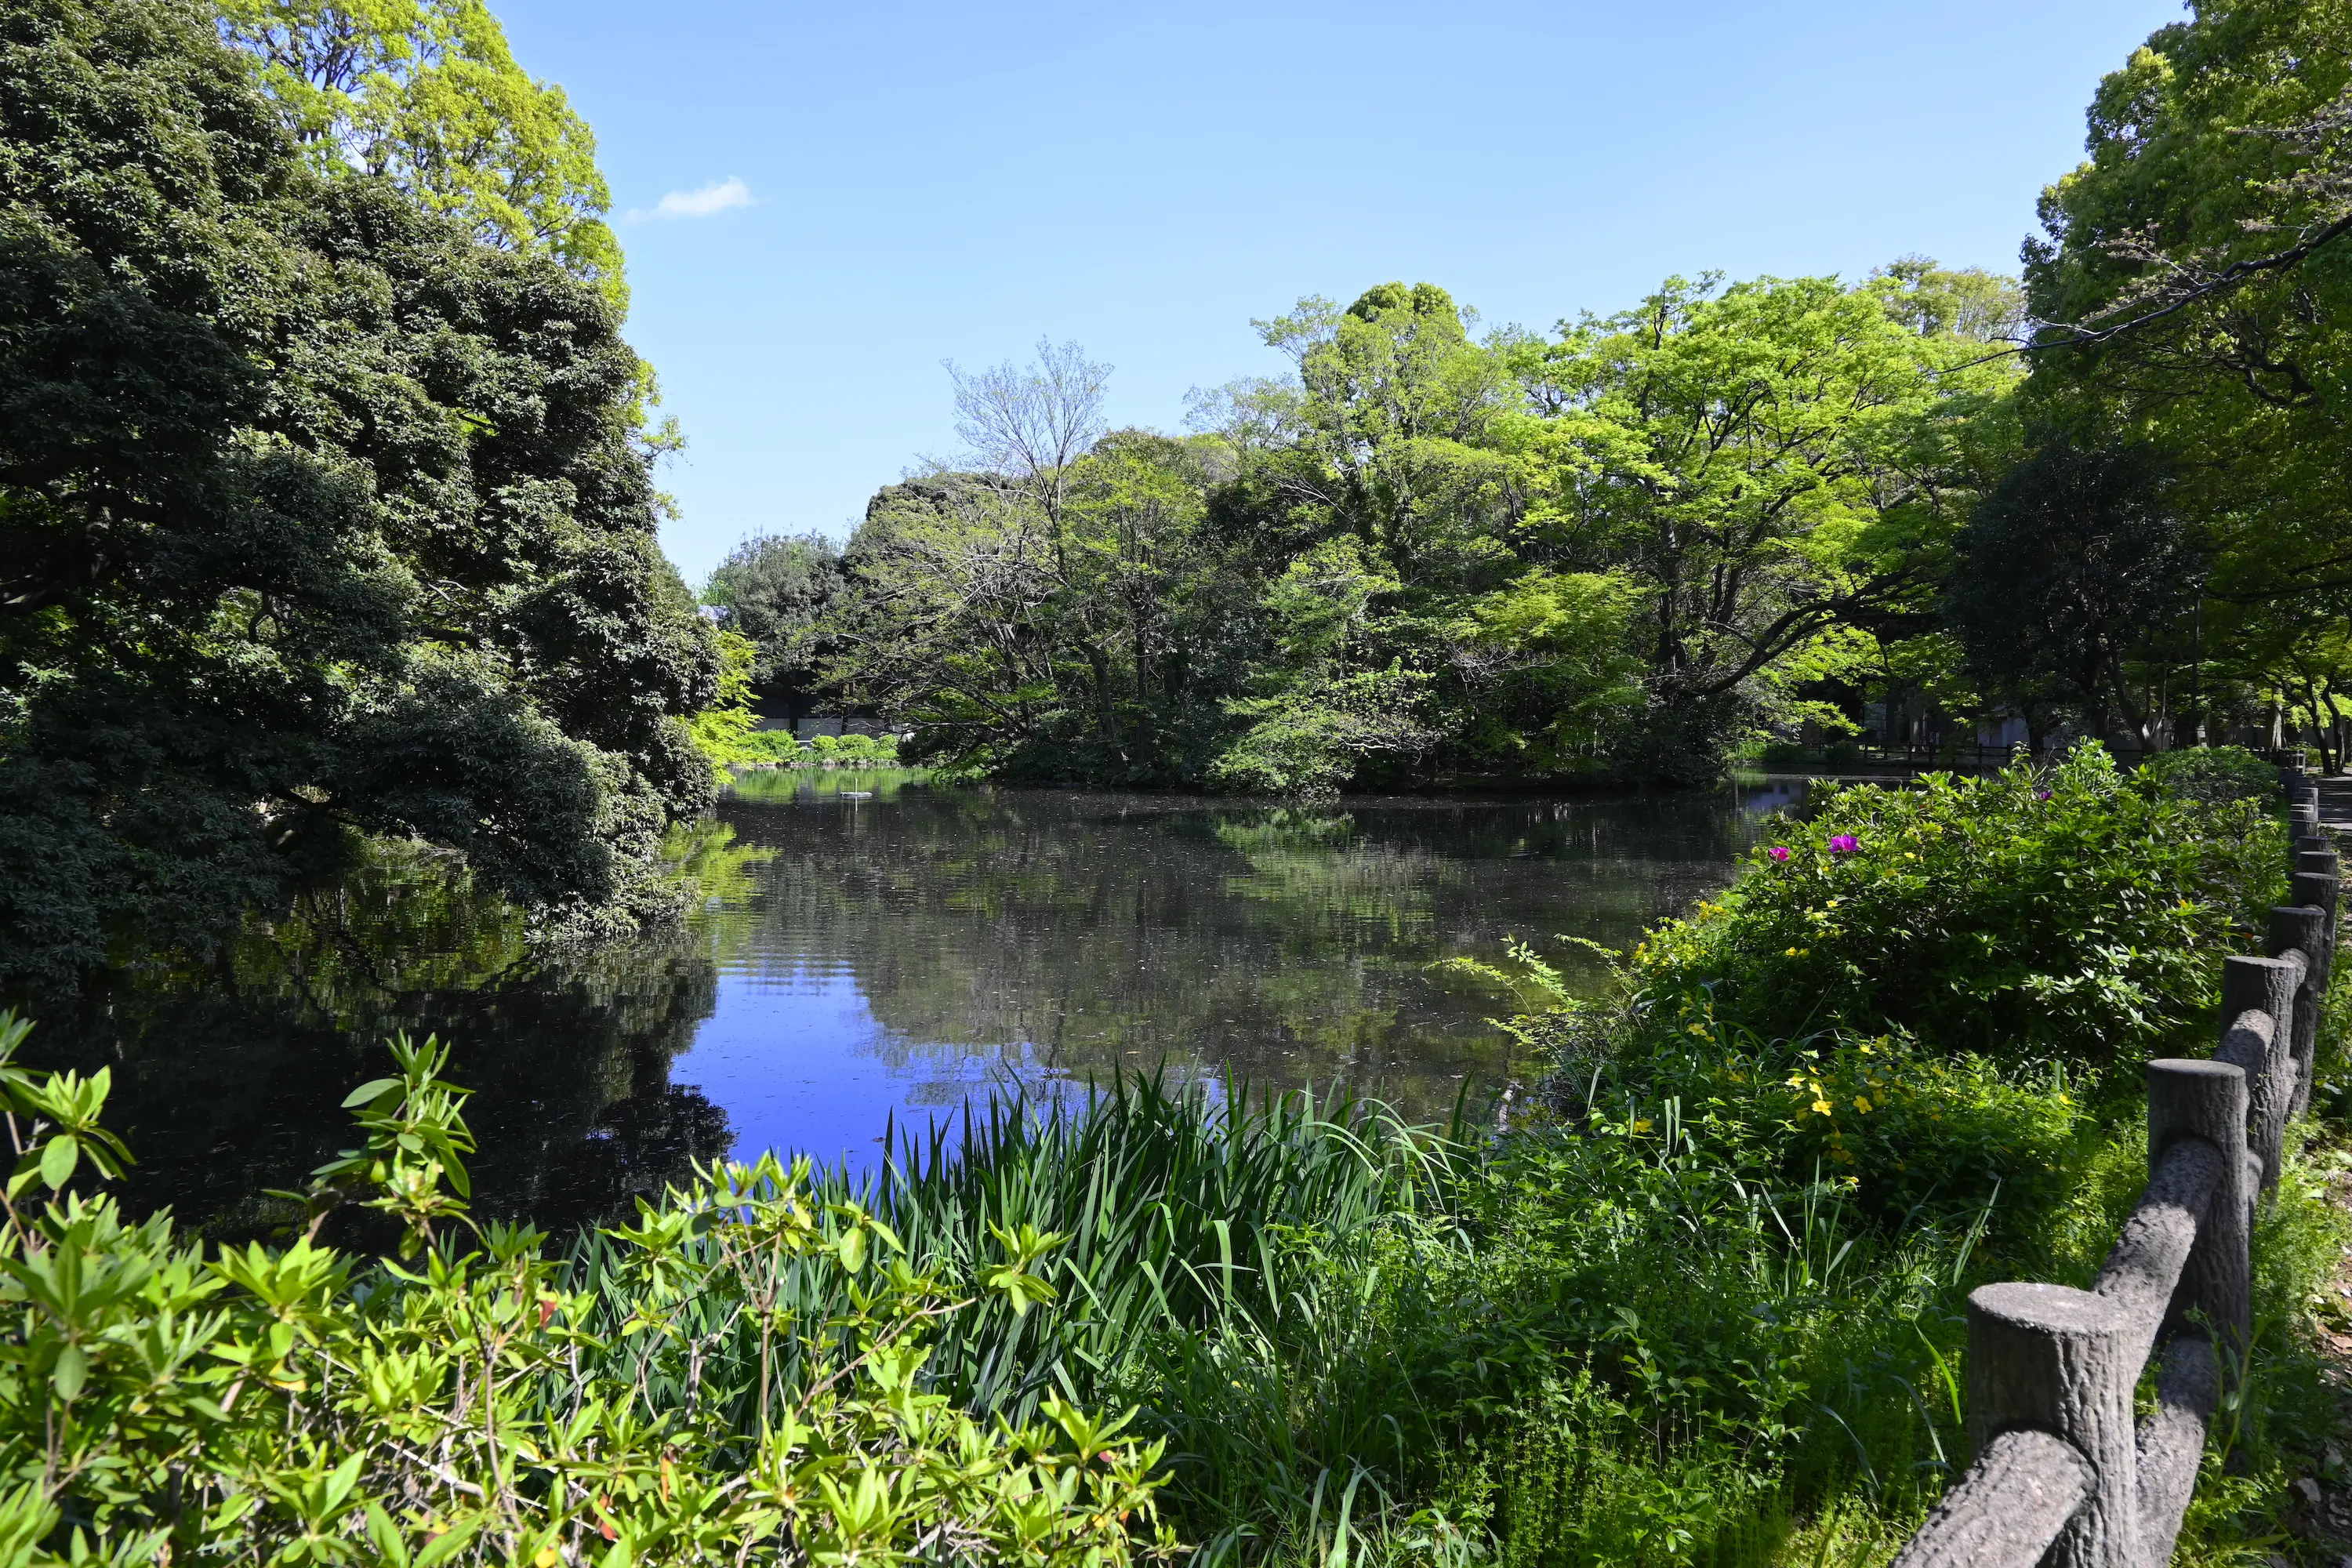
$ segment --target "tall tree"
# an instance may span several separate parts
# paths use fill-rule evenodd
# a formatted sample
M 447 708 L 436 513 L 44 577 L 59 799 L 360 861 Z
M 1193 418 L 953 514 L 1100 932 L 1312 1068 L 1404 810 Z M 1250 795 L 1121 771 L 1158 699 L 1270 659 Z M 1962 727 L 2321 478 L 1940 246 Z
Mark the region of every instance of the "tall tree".
M 1642 584 L 1645 709 L 1620 745 L 1662 773 L 1713 777 L 1725 745 L 1749 727 L 1759 677 L 1843 627 L 1868 626 L 1932 599 L 1933 580 L 1915 530 L 1923 489 L 1917 466 L 1937 418 L 1967 398 L 1991 395 L 2006 373 L 1999 366 L 1961 367 L 1982 353 L 1976 339 L 1915 329 L 1899 277 L 1850 289 L 1831 279 L 1765 279 L 1722 288 L 1715 279 L 1673 279 L 1634 310 L 1564 323 L 1558 342 L 1518 350 L 1532 410 L 1505 421 L 1505 440 L 1538 470 L 1539 487 L 1525 524 L 1531 548 L 1556 559 L 1616 564 Z
M 2146 445 L 2087 450 L 2053 432 L 1987 495 L 1958 540 L 1960 563 L 1947 591 L 1948 614 L 1967 647 L 1969 664 L 1992 691 L 2029 716 L 2056 701 L 2080 715 L 2090 736 L 2140 747 L 2156 744 L 2155 721 L 2132 668 L 2149 643 L 2187 615 L 2200 573 L 2193 544 L 2172 502 L 2177 487 L 2158 455 Z
M 552 255 L 576 274 L 601 284 L 616 305 L 625 302 L 620 247 L 606 222 L 610 192 L 596 162 L 593 133 L 557 86 L 531 79 L 514 60 L 501 27 L 482 0 L 217 0 L 224 37 L 261 61 L 261 81 L 278 103 L 314 167 L 328 174 L 353 169 L 389 181 L 430 210 L 463 221 L 484 244 Z
M 846 584 L 839 549 L 821 533 L 798 536 L 757 535 L 742 541 L 713 572 L 704 592 L 705 602 L 723 610 L 728 627 L 751 640 L 754 652 L 747 675 L 763 700 L 783 705 L 788 727 L 795 730 L 810 710 L 823 685 L 822 667 L 835 650 L 827 617 Z
M 491 247 L 378 177 L 322 178 L 305 164 L 208 11 L 181 0 L 37 0 L 0 14 L 0 987 L 63 984 L 131 931 L 205 949 L 307 875 L 342 865 L 357 833 L 415 837 L 460 851 L 491 888 L 583 922 L 631 907 L 665 821 L 702 806 L 711 784 L 681 720 L 714 695 L 713 636 L 656 546 L 656 500 L 634 413 L 640 374 L 608 299 L 546 257 Z
M 2043 234 L 2025 246 L 2025 279 L 2037 332 L 2029 392 L 2039 417 L 2069 429 L 2081 445 L 2151 442 L 2168 455 L 2180 477 L 2175 501 L 2206 545 L 2202 639 L 2207 665 L 2231 677 L 2243 719 L 2269 701 L 2302 705 L 2306 675 L 2352 610 L 2352 6 L 2340 0 L 2196 0 L 2187 19 L 2158 29 L 2099 86 L 2087 112 L 2086 160 L 2042 194 Z

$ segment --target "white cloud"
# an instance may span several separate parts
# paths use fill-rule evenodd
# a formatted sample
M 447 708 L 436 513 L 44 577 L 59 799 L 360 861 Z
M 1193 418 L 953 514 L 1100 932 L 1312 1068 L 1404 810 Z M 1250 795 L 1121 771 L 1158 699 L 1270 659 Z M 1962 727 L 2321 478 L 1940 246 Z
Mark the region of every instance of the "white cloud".
M 693 191 L 674 191 L 665 195 L 651 212 L 635 211 L 628 215 L 632 220 L 707 217 L 734 208 L 751 205 L 754 200 L 745 181 L 732 175 L 722 182 L 715 182 Z

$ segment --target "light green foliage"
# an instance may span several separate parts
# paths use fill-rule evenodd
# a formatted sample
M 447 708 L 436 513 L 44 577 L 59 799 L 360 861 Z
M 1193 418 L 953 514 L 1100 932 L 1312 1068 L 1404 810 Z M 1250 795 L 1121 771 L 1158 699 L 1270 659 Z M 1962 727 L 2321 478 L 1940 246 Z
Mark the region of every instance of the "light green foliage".
M 688 725 L 694 744 L 711 763 L 723 783 L 725 763 L 768 759 L 751 742 L 760 716 L 752 706 L 752 673 L 759 653 L 751 639 L 730 629 L 718 633 L 719 679 L 716 702 L 694 715 Z
M 347 1195 L 399 1220 L 410 1267 L 352 1258 L 305 1237 L 284 1248 L 206 1249 L 179 1242 L 166 1215 L 127 1226 L 110 1200 L 72 1187 L 77 1157 L 111 1172 L 122 1153 L 96 1124 L 107 1084 L 0 1068 L 18 1163 L 0 1237 L 1 1529 L 26 1565 L 83 1561 L 320 1563 L 807 1563 L 893 1562 L 919 1550 L 942 1561 L 1115 1565 L 1149 1548 L 1160 1448 L 1049 1394 L 1019 1426 L 981 1422 L 923 1387 L 932 1337 L 976 1301 L 911 1263 L 891 1228 L 855 1203 L 817 1197 L 806 1165 L 722 1165 L 605 1237 L 593 1278 L 541 1255 L 538 1233 L 500 1225 L 477 1230 L 465 1216 L 463 1094 L 440 1079 L 446 1049 L 399 1043 L 397 1074 L 352 1091 L 366 1144 L 320 1170 L 310 1196 L 320 1220 Z M 1026 1308 L 1050 1291 L 1034 1270 L 1066 1238 L 1023 1231 L 976 1292 Z M 786 1280 L 829 1294 L 824 1315 L 802 1315 Z M 27 1026 L 0 1014 L 0 1062 L 14 1055 Z M 711 1352 L 731 1335 L 750 1352 L 740 1362 Z
M 2166 794 L 2215 806 L 2245 800 L 2268 802 L 2279 788 L 2277 768 L 2240 747 L 2196 747 L 2163 753 L 2143 764 L 2139 774 L 2148 784 Z
M 225 37 L 258 58 L 261 79 L 320 173 L 357 172 L 384 177 L 431 212 L 458 219 L 480 240 L 504 248 L 548 254 L 602 288 L 617 310 L 626 302 L 620 247 L 604 219 L 611 195 L 596 162 L 593 134 L 557 86 L 532 79 L 513 59 L 500 26 L 482 0 L 217 0 Z
M 986 472 L 937 474 L 880 491 L 843 559 L 852 584 L 830 673 L 855 700 L 915 726 L 919 748 L 966 771 L 1104 782 L 1194 783 L 1305 795 L 1454 774 L 1547 779 L 1592 773 L 1711 781 L 1727 749 L 1757 730 L 1854 726 L 1820 689 L 1908 680 L 1895 648 L 1934 629 L 1935 590 L 1958 516 L 2015 446 L 2011 365 L 1971 363 L 2016 304 L 2005 280 L 1910 259 L 1867 281 L 1672 279 L 1637 310 L 1564 325 L 1556 342 L 1511 329 L 1487 333 L 1434 284 L 1382 283 L 1345 307 L 1315 298 L 1257 328 L 1297 364 L 1295 378 L 1241 382 L 1195 397 L 1190 442 L 1124 431 L 1096 437 L 1055 387 L 1098 401 L 1105 370 L 1053 349 L 1044 368 L 958 379 L 959 406 L 990 415 Z
M 1899 1028 L 1939 1053 L 1981 1052 L 2012 1064 L 2050 1057 L 2093 1066 L 2139 1061 L 2169 1043 L 2187 1047 L 2211 1004 L 2221 956 L 2254 940 L 2259 912 L 2278 898 L 2284 862 L 2284 830 L 2262 805 L 2245 800 L 2213 805 L 2139 784 L 2087 745 L 2042 775 L 2021 767 L 1980 780 L 1932 775 L 1916 790 L 1863 787 L 1830 793 L 1809 821 L 1780 829 L 1781 860 L 1762 847 L 1719 907 L 1658 927 L 1635 959 L 1642 984 L 1669 1005 L 1705 987 L 1716 1015 L 1771 1038 L 1839 1027 L 1868 1036 Z
M 1759 671 L 1811 647 L 1828 631 L 1911 605 L 1927 585 L 1920 557 L 1945 521 L 1941 491 L 1965 480 L 1942 426 L 1975 411 L 2014 374 L 1993 366 L 1958 368 L 1981 353 L 1979 341 L 1949 331 L 1893 277 L 1849 289 L 1828 279 L 1764 279 L 1722 288 L 1714 278 L 1670 280 L 1637 310 L 1564 324 L 1559 342 L 1516 347 L 1533 406 L 1506 422 L 1507 439 L 1530 466 L 1529 531 L 1598 547 L 1646 586 L 1647 731 L 1700 757 L 1738 731 L 1738 700 Z

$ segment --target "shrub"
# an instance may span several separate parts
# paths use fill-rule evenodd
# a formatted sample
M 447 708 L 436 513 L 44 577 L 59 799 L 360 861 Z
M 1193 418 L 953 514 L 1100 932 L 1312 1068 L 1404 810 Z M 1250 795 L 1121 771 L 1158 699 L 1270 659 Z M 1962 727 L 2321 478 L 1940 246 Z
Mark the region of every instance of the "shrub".
M 322 1169 L 309 1193 L 311 1232 L 288 1247 L 219 1251 L 179 1241 L 167 1215 L 127 1225 L 110 1198 L 72 1190 L 78 1172 L 117 1173 L 123 1152 L 99 1126 L 109 1079 L 33 1073 L 7 1065 L 27 1026 L 0 1014 L 0 1090 L 18 1151 L 0 1244 L 0 1547 L 12 1563 L 178 1562 L 601 1564 L 939 1561 L 1102 1565 L 1128 1562 L 1153 1521 L 1159 1449 L 1053 1396 L 1021 1426 L 980 1421 L 920 1386 L 930 1333 L 982 1297 L 1033 1301 L 1051 1293 L 1034 1268 L 1063 1238 L 1011 1232 L 967 1293 L 911 1265 L 890 1229 L 856 1204 L 814 1197 L 806 1164 L 714 1165 L 692 1188 L 605 1236 L 609 1268 L 589 1279 L 541 1256 L 538 1233 L 499 1225 L 476 1232 L 465 1214 L 467 1131 L 437 1044 L 394 1044 L 399 1070 L 351 1096 L 367 1143 Z M 404 1227 L 403 1259 L 372 1266 L 314 1243 L 320 1223 L 343 1200 L 386 1213 Z M 833 1281 L 830 1313 L 796 1316 L 779 1290 L 785 1269 Z M 748 1334 L 751 1360 L 713 1357 L 706 1308 L 716 1300 Z
M 1706 994 L 1713 1016 L 1768 1038 L 1795 1039 L 1832 1027 L 1864 1037 L 1904 1031 L 1942 1055 L 1977 1053 L 2004 1063 L 2056 1058 L 2094 1067 L 2141 1059 L 2213 1005 L 2221 956 L 2253 940 L 2259 912 L 2281 895 L 2284 829 L 2253 801 L 2211 805 L 2159 789 L 2136 789 L 2095 746 L 2038 775 L 2021 766 L 1982 780 L 1930 775 L 1916 788 L 1823 788 L 1813 821 L 1784 824 L 1732 889 L 1692 918 L 1663 922 L 1636 953 L 1635 976 L 1654 1002 Z
M 789 763 L 803 755 L 803 749 L 789 731 L 762 730 L 751 731 L 743 737 L 735 760 L 763 763 Z
M 848 733 L 840 737 L 834 754 L 840 759 L 847 761 L 869 760 L 877 755 L 878 750 L 873 738 L 865 734 Z
M 819 760 L 831 760 L 839 751 L 844 738 L 831 735 L 820 734 L 812 737 L 807 743 L 810 749 Z
M 2230 746 L 2214 748 L 2188 748 L 2158 754 L 2142 766 L 2138 774 L 2152 788 L 2176 796 L 2216 805 L 2242 800 L 2270 801 L 2279 789 L 2277 769 L 2243 748 Z

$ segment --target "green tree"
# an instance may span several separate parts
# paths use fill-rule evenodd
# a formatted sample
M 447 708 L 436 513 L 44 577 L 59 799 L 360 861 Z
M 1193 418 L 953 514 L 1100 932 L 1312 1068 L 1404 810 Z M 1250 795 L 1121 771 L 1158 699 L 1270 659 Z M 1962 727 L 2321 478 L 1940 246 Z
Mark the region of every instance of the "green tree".
M 457 218 L 484 244 L 551 255 L 578 275 L 601 284 L 616 308 L 625 304 L 620 247 L 605 219 L 611 195 L 596 162 L 593 134 L 558 86 L 532 79 L 513 59 L 501 27 L 482 0 L 217 0 L 223 37 L 259 59 L 261 82 L 278 103 L 315 170 L 329 174 L 355 171 L 384 178 L 431 211 Z
M 787 727 L 796 731 L 822 690 L 821 667 L 833 652 L 827 616 L 846 584 L 839 549 L 821 533 L 798 536 L 758 535 L 743 540 L 710 574 L 703 601 L 723 610 L 727 628 L 749 639 L 754 653 L 746 671 L 751 683 L 763 695 L 785 705 Z
M 2084 450 L 2057 434 L 2007 475 L 1986 498 L 1958 541 L 1961 563 L 1947 591 L 1947 614 L 1966 647 L 1970 668 L 2016 710 L 2031 714 L 2056 701 L 2081 715 L 2091 737 L 2108 741 L 2118 718 L 2135 748 L 2154 746 L 2157 716 L 2145 702 L 2136 669 L 2149 641 L 2180 621 L 2200 570 L 2192 542 L 2170 500 L 2176 486 L 2158 455 L 2147 447 Z
M 649 449 L 635 437 L 638 369 L 607 298 L 548 258 L 490 247 L 376 177 L 321 178 L 304 165 L 206 10 L 169 0 L 40 0 L 0 17 L 0 110 L 6 145 L 43 153 L 0 158 L 8 327 L 0 343 L 0 985 L 64 984 L 131 930 L 203 950 L 300 879 L 343 864 L 355 832 L 415 837 L 461 851 L 488 885 L 573 922 L 600 923 L 654 897 L 647 873 L 665 822 L 705 805 L 711 783 L 683 721 L 716 694 L 713 636 L 657 548 Z
M 1997 365 L 1962 366 L 1982 354 L 1979 342 L 1943 328 L 1944 311 L 1921 312 L 1916 280 L 1895 276 L 1852 289 L 1831 279 L 1765 279 L 1730 286 L 1674 279 L 1634 310 L 1564 324 L 1558 342 L 1518 347 L 1530 408 L 1505 417 L 1499 439 L 1535 471 L 1524 527 L 1531 553 L 1622 569 L 1643 585 L 1643 709 L 1617 742 L 1623 759 L 1671 775 L 1712 777 L 1724 746 L 1757 721 L 1760 678 L 1848 628 L 1885 624 L 1933 597 L 1932 537 L 1946 520 L 1931 471 L 1949 458 L 1948 419 L 1980 408 L 2011 373 Z
M 2043 235 L 2026 243 L 2025 279 L 2037 334 L 2029 391 L 2038 416 L 2067 429 L 2081 445 L 2152 442 L 2180 475 L 2176 503 L 2205 545 L 2198 647 L 2142 673 L 2143 683 L 2190 684 L 2181 665 L 2197 657 L 2199 696 L 2222 717 L 2259 720 L 2265 702 L 2326 711 L 2326 648 L 2352 603 L 2352 263 L 2351 11 L 2339 0 L 2198 0 L 2187 19 L 2161 27 L 2100 84 L 2087 112 L 2086 160 L 2042 193 Z

